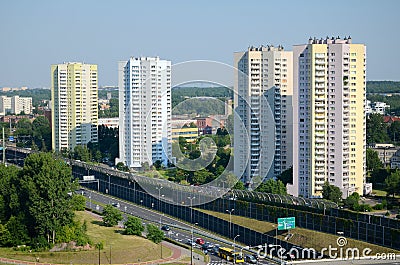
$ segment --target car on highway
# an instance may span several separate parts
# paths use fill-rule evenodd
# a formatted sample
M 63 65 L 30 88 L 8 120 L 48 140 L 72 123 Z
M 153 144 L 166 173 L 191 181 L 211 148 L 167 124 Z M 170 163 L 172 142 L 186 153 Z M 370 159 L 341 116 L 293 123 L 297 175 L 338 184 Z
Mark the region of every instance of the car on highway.
M 112 205 L 113 206 L 117 208 L 120 208 L 120 204 L 115 202 L 113 202 Z
M 205 243 L 204 239 L 200 238 L 197 238 L 196 241 L 197 244 L 202 245 Z
M 195 245 L 197 244 L 190 239 L 187 239 L 186 244 L 191 245 L 193 247 L 197 246 Z
M 204 250 L 211 251 L 214 246 L 215 245 L 213 245 L 209 242 L 205 242 L 207 243 L 202 244 L 202 249 Z
M 219 244 L 215 244 L 211 250 L 212 253 L 214 254 L 218 254 L 218 253 L 220 246 Z
M 246 256 L 245 254 L 245 262 L 253 264 L 256 264 L 257 263 L 257 259 L 252 255 L 247 254 Z
M 161 230 L 168 231 L 170 231 L 170 227 L 167 225 L 163 225 L 161 228 Z

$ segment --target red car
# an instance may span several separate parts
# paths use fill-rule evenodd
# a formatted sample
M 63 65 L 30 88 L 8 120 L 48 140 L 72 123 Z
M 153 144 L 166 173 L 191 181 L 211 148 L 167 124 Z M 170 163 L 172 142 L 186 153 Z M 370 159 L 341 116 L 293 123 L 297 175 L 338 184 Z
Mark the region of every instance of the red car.
M 202 245 L 206 242 L 201 238 L 197 238 L 196 241 L 197 244 Z

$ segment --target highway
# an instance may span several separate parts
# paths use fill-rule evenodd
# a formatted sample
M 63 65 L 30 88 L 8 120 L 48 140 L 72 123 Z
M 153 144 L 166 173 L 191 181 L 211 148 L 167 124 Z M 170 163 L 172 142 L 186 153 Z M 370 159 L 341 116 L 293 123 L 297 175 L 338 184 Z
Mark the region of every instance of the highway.
M 101 204 L 105 205 L 110 204 L 119 206 L 120 211 L 124 213 L 124 219 L 120 225 L 126 220 L 126 216 L 129 215 L 136 216 L 142 219 L 144 224 L 152 223 L 160 227 L 167 224 L 170 228 L 170 231 L 164 231 L 166 236 L 171 239 L 184 244 L 189 244 L 188 241 L 192 239 L 192 235 L 191 231 L 193 231 L 193 238 L 194 242 L 198 237 L 202 237 L 205 241 L 215 245 L 226 246 L 232 248 L 233 242 L 228 241 L 215 235 L 200 229 L 194 223 L 193 227 L 189 224 L 165 215 L 156 211 L 131 203 L 103 194 L 87 189 L 82 189 L 76 192 L 87 197 L 87 207 L 101 212 L 102 208 Z M 210 255 L 210 263 L 215 264 L 227 263 L 227 261 L 222 259 L 215 255 L 210 253 L 206 253 Z M 261 258 L 258 264 L 264 265 L 277 264 Z M 236 244 L 235 248 L 239 251 L 244 247 Z M 196 244 L 194 248 L 202 249 L 200 245 Z M 194 258 L 197 259 L 198 255 L 194 253 Z M 245 255 L 246 250 L 243 251 Z M 158 207 L 155 204 L 154 207 Z
M 170 228 L 170 231 L 165 231 L 165 236 L 173 240 L 184 244 L 188 244 L 188 240 L 192 239 L 192 235 L 191 231 L 193 231 L 193 238 L 194 242 L 199 237 L 203 238 L 206 242 L 232 248 L 233 242 L 225 239 L 201 229 L 194 224 L 193 227 L 189 224 L 165 215 L 154 210 L 150 209 L 100 193 L 87 189 L 83 189 L 77 192 L 88 198 L 87 203 L 87 207 L 102 212 L 102 207 L 96 203 L 99 203 L 104 205 L 111 204 L 118 205 L 120 210 L 124 213 L 124 220 L 128 214 L 142 218 L 144 224 L 152 223 L 160 227 L 167 224 Z M 299 261 L 303 264 L 315 264 L 316 262 L 320 263 L 341 265 L 342 264 L 377 264 L 400 265 L 398 261 L 400 257 L 397 257 L 397 261 L 383 260 L 321 260 Z M 214 254 L 208 253 L 210 257 L 210 265 L 226 263 L 232 263 L 223 260 Z M 279 264 L 279 259 L 277 262 L 260 258 L 258 262 L 259 265 L 264 265 Z M 235 247 L 238 251 L 242 249 L 244 254 L 248 254 L 249 252 L 242 248 L 244 247 L 236 244 Z M 194 253 L 194 259 L 198 259 L 199 255 Z M 195 248 L 201 249 L 200 245 L 196 244 Z M 297 263 L 296 261 L 287 263 L 293 264 Z M 157 204 L 152 206 L 157 209 Z M 119 224 L 122 225 L 123 221 Z

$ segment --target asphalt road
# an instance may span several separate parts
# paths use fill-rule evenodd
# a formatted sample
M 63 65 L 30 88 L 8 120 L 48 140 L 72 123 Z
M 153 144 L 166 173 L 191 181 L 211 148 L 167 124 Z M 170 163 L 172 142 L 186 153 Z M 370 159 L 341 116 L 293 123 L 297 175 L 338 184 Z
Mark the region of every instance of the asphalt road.
M 102 212 L 102 207 L 96 203 L 105 204 L 109 204 L 119 206 L 120 211 L 124 213 L 124 220 L 120 223 L 121 227 L 128 214 L 142 218 L 144 224 L 152 223 L 160 227 L 167 224 L 170 228 L 170 231 L 164 231 L 166 236 L 178 242 L 185 244 L 189 244 L 188 241 L 192 239 L 192 229 L 191 225 L 163 214 L 147 208 L 115 198 L 110 196 L 85 189 L 77 192 L 88 198 L 87 207 Z M 194 226 L 193 231 L 193 239 L 194 241 L 199 237 L 203 238 L 205 242 L 208 242 L 215 245 L 226 246 L 232 248 L 233 242 L 228 242 L 223 239 L 210 234 L 206 231 L 202 230 L 198 227 Z M 207 253 L 210 257 L 210 263 L 215 264 L 228 263 L 232 263 L 222 259 L 216 255 L 211 253 Z M 257 263 L 260 265 L 266 265 L 275 264 L 265 260 L 261 260 Z M 194 248 L 202 249 L 200 245 L 196 244 Z M 197 259 L 198 255 L 194 253 L 194 258 Z M 239 251 L 241 247 L 237 245 L 236 247 Z
M 87 206 L 98 211 L 102 212 L 102 207 L 94 202 L 98 202 L 102 204 L 118 204 L 119 208 L 124 214 L 124 219 L 126 219 L 127 215 L 131 215 L 139 217 L 142 219 L 144 224 L 152 223 L 160 227 L 167 224 L 170 228 L 170 231 L 165 231 L 166 236 L 176 241 L 184 244 L 188 244 L 188 240 L 192 238 L 192 226 L 179 220 L 175 219 L 153 210 L 106 195 L 89 190 L 80 191 L 78 192 L 89 198 Z M 346 264 L 360 264 L 367 265 L 371 264 L 394 265 L 400 265 L 400 257 L 397 257 L 397 259 L 392 261 L 388 260 L 353 260 L 349 261 L 333 260 L 319 260 L 301 261 L 301 264 L 314 264 L 319 263 L 343 265 Z M 234 242 L 227 241 L 214 235 L 210 234 L 206 231 L 194 225 L 193 232 L 193 238 L 194 242 L 199 236 L 207 242 L 214 244 L 218 244 L 221 246 L 226 246 L 232 248 Z M 226 263 L 232 263 L 222 259 L 212 253 L 208 253 L 210 257 L 210 265 Z M 258 263 L 260 265 L 264 265 L 277 264 L 265 259 L 260 259 Z M 196 244 L 194 248 L 201 249 L 201 246 Z M 236 249 L 240 250 L 241 246 L 236 244 Z M 200 256 L 194 253 L 194 259 L 196 259 Z M 124 220 L 120 224 L 122 227 Z M 245 250 L 242 251 L 246 254 Z M 293 262 L 294 264 L 298 262 Z

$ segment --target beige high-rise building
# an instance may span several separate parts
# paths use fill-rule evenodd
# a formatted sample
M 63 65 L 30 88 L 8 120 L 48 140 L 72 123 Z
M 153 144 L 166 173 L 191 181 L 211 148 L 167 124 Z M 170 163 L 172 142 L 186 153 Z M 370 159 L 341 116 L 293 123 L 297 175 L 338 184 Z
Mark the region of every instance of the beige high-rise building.
M 52 149 L 59 152 L 63 149 L 72 150 L 78 145 L 85 145 L 90 142 L 94 143 L 98 142 L 98 78 L 97 65 L 72 62 L 70 63 L 51 65 L 51 98 L 52 120 Z
M 353 44 L 351 38 L 342 38 L 310 39 L 308 44 L 294 46 L 293 50 L 294 66 L 294 91 L 293 95 L 294 111 L 293 167 L 294 183 L 288 189 L 290 193 L 296 196 L 313 197 L 321 197 L 324 183 L 327 182 L 340 188 L 345 198 L 355 191 L 363 195 L 366 172 L 365 154 L 366 156 L 366 124 L 364 112 L 366 85 L 366 48 L 364 44 Z
M 234 96 L 234 106 L 236 113 L 234 125 L 234 172 L 251 188 L 267 178 L 275 177 L 292 166 L 292 95 L 293 91 L 292 82 L 292 62 L 293 56 L 291 51 L 284 51 L 283 46 L 262 46 L 260 47 L 250 47 L 246 52 L 235 52 L 234 57 L 234 65 L 237 69 L 235 73 Z

